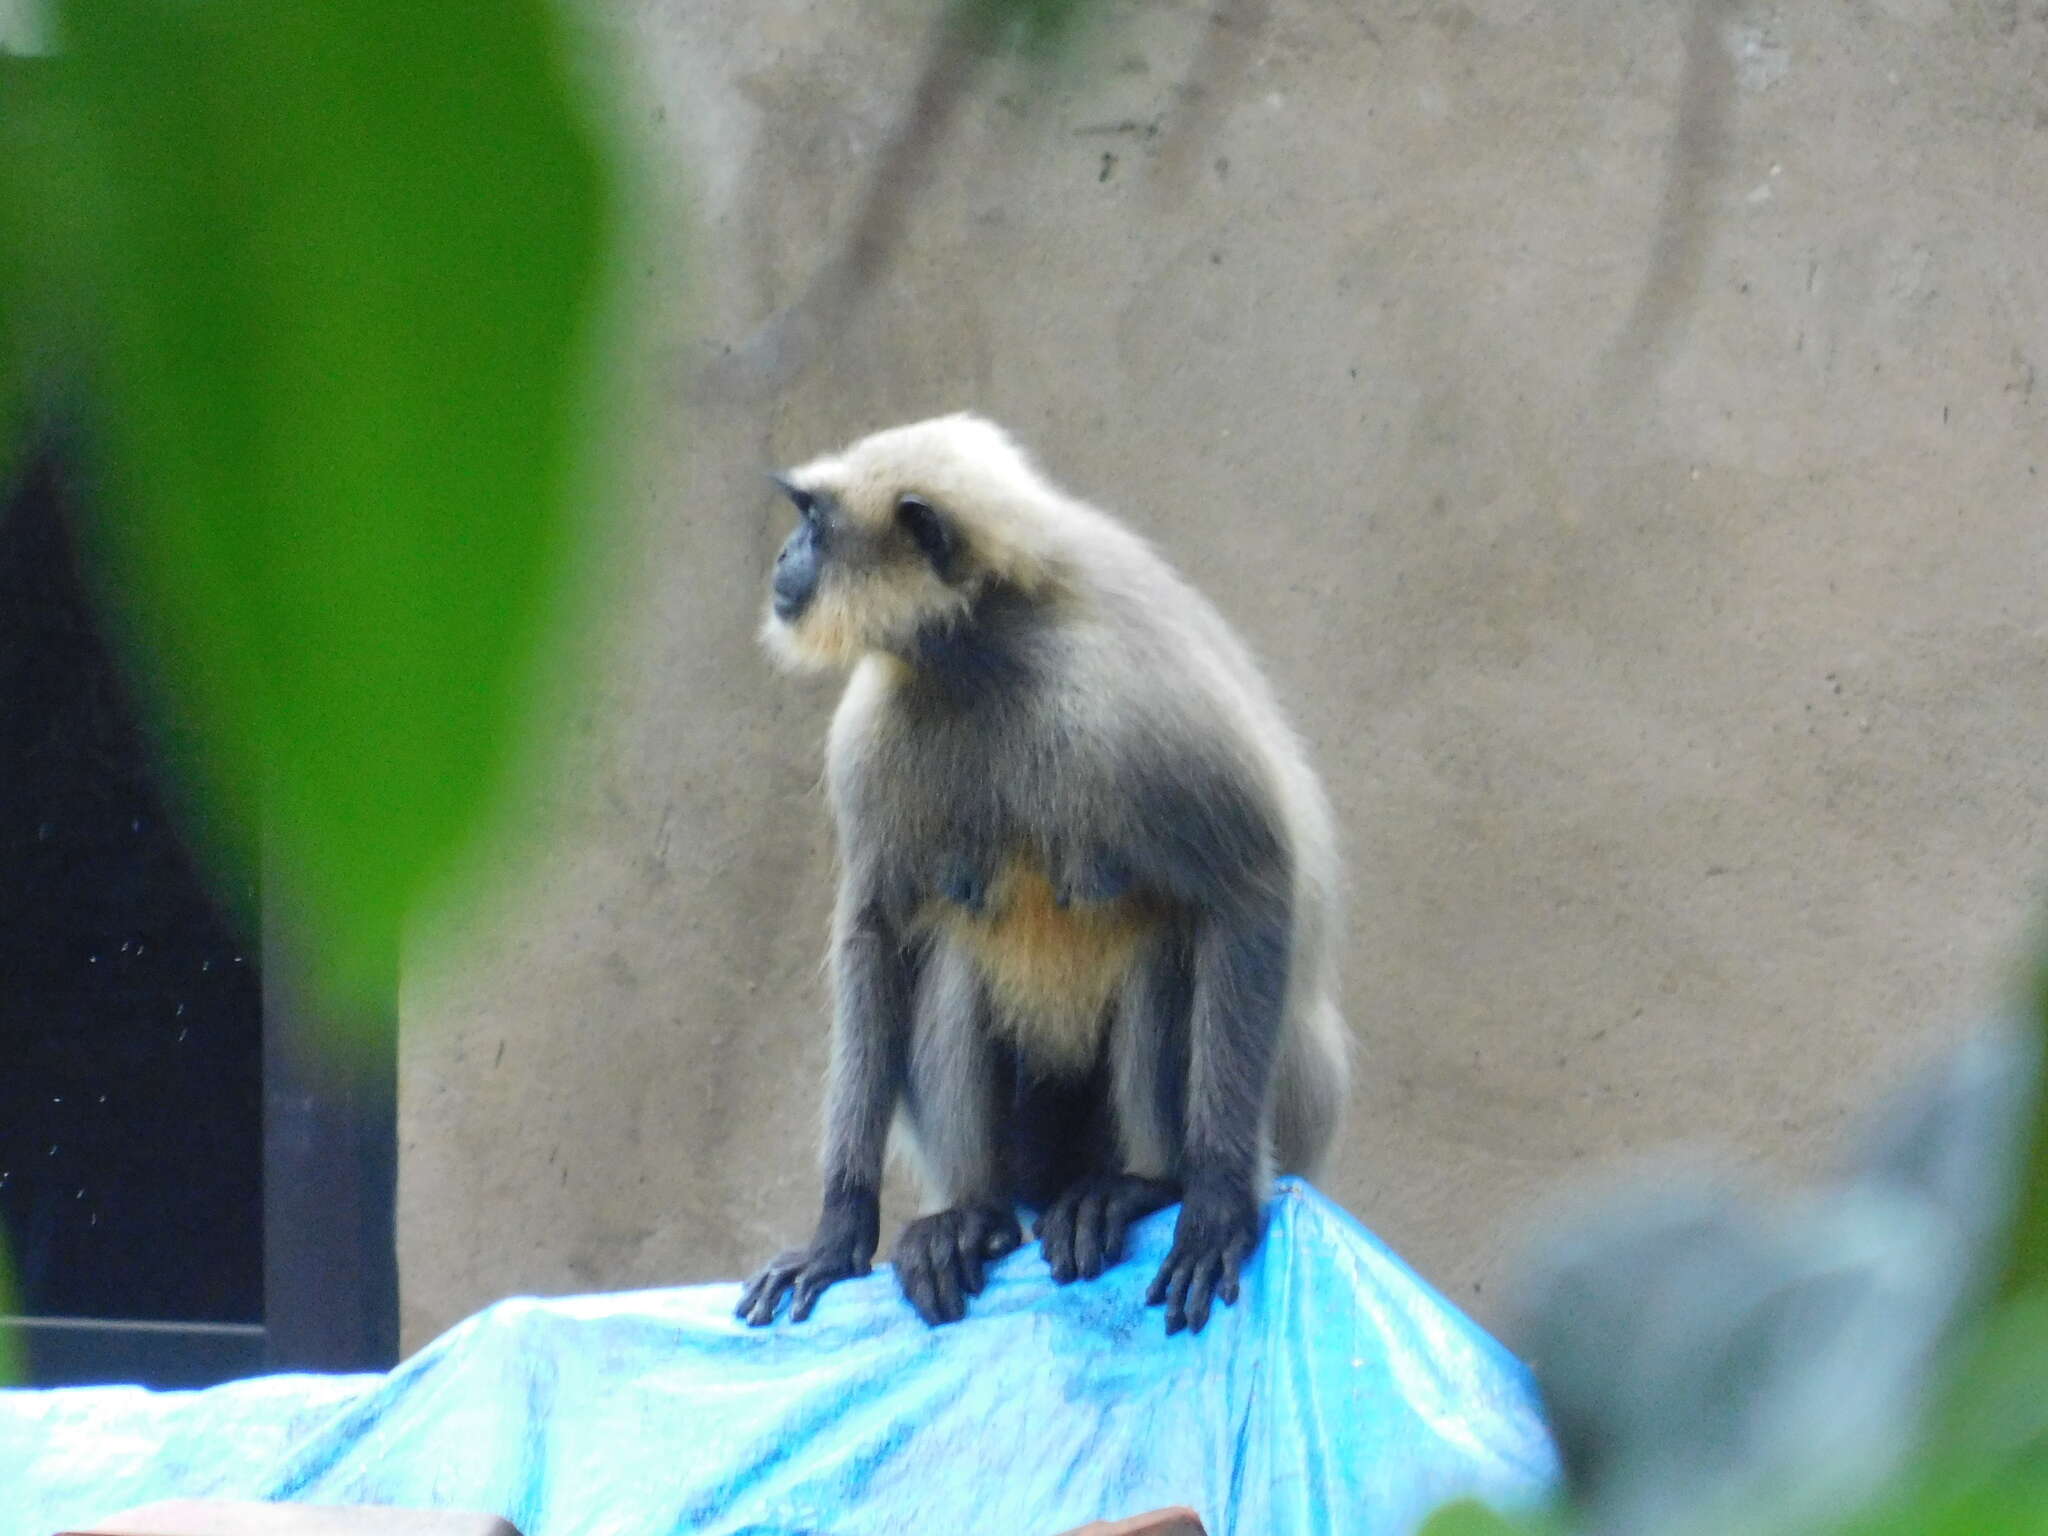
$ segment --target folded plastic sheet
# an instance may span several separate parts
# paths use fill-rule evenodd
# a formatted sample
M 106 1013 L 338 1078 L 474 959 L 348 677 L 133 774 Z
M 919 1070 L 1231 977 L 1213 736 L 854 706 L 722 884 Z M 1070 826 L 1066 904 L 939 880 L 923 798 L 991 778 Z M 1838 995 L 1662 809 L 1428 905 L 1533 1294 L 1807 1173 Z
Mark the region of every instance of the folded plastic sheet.
M 387 1376 L 271 1376 L 183 1394 L 114 1386 L 0 1393 L 0 1536 L 39 1536 L 153 1499 L 204 1496 L 472 1509 L 506 1516 L 530 1536 L 664 1536 L 698 1533 L 1050 1536 L 1081 1523 L 1176 1503 L 1194 1506 L 1218 1535 L 1405 1534 L 1438 1502 L 1466 1492 L 1518 1504 L 1550 1489 L 1556 1465 L 1523 1368 L 1346 1215 L 1300 1183 L 1284 1181 L 1237 1305 L 1219 1309 L 1202 1335 L 1169 1337 L 1142 1294 L 1170 1242 L 1173 1210 L 1135 1228 L 1126 1261 L 1100 1280 L 1055 1287 L 1035 1243 L 998 1265 L 964 1323 L 931 1331 L 906 1308 L 887 1269 L 828 1291 L 807 1323 L 750 1330 L 732 1317 L 736 1285 L 497 1304 L 462 1323 Z

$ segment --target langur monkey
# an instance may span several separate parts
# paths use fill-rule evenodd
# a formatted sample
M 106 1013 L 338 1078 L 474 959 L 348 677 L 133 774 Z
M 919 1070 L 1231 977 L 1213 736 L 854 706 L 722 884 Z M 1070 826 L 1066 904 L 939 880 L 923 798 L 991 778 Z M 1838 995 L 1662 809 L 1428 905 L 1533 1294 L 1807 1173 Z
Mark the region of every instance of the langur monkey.
M 786 1295 L 799 1322 L 833 1282 L 867 1273 L 878 1242 L 878 1198 L 892 1127 L 923 1185 L 927 1212 L 906 1225 L 891 1255 L 903 1293 L 928 1324 L 960 1320 L 988 1265 L 1023 1242 L 1017 1208 L 1027 1207 L 1056 1281 L 1093 1278 L 1118 1261 L 1130 1222 L 1179 1202 L 1172 1246 L 1147 1295 L 1172 1331 L 1202 1329 L 1215 1298 L 1234 1303 L 1275 1172 L 1315 1176 L 1348 1093 L 1348 1050 L 1332 965 L 1339 867 L 1322 789 L 1252 657 L 1215 609 L 1133 532 L 1052 484 L 1006 433 L 962 413 L 883 431 L 775 479 L 801 518 L 775 562 L 762 641 L 786 667 L 851 672 L 829 732 L 825 784 L 837 835 L 839 881 L 831 932 L 832 1026 L 821 1217 L 809 1245 L 776 1257 L 744 1287 L 738 1314 L 755 1326 L 771 1321 Z

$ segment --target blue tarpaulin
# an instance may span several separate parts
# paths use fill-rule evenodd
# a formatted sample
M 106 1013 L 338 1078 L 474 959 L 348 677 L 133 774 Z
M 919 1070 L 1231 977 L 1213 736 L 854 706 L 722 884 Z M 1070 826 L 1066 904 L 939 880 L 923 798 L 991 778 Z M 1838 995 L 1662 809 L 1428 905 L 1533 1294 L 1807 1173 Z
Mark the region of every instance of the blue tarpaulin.
M 1193 1506 L 1218 1536 L 1407 1533 L 1434 1504 L 1468 1491 L 1515 1504 L 1547 1492 L 1556 1468 L 1524 1368 L 1349 1217 L 1300 1182 L 1283 1181 L 1237 1305 L 1219 1308 L 1202 1335 L 1169 1337 L 1142 1295 L 1170 1243 L 1174 1210 L 1135 1227 L 1125 1262 L 1098 1281 L 1056 1287 L 1035 1243 L 996 1266 L 965 1322 L 932 1331 L 911 1313 L 886 1269 L 829 1290 L 807 1323 L 751 1330 L 732 1317 L 736 1285 L 498 1303 L 454 1328 L 387 1376 L 272 1376 L 181 1394 L 118 1386 L 0 1393 L 0 1536 L 39 1536 L 153 1499 L 205 1497 L 464 1508 L 504 1515 L 530 1536 L 805 1536 L 974 1532 L 1040 1536 L 1173 1503 Z

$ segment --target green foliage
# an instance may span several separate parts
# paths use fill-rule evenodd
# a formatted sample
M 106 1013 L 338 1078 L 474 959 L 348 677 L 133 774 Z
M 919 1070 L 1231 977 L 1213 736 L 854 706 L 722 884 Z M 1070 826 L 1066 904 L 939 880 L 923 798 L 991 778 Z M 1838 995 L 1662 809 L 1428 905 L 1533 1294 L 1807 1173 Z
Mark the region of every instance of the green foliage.
M 73 139 L 55 68 L 45 61 L 0 55 L 0 481 L 11 472 L 30 424 L 32 391 L 42 381 L 42 354 L 59 318 L 52 308 L 60 286 L 51 280 L 53 255 L 76 229 L 78 203 L 65 195 L 63 171 Z
M 0 486 L 5 484 L 19 450 L 24 423 L 26 368 L 18 309 L 24 284 L 19 262 L 24 233 L 19 229 L 20 211 L 12 198 L 0 199 Z M 25 119 L 18 107 L 20 62 L 0 53 L 0 166 L 14 162 L 21 152 L 20 131 Z
M 568 88 L 565 46 L 545 0 L 353 0 L 93 0 L 61 9 L 56 87 L 41 104 L 42 149 L 0 167 L 0 200 L 12 209 L 4 305 L 49 317 L 87 383 L 101 476 L 92 546 L 101 587 L 157 715 L 201 747 L 189 792 L 221 837 L 209 853 L 229 871 L 262 867 L 330 1006 L 383 1001 L 405 914 L 456 861 L 503 787 L 547 630 L 560 611 L 573 565 L 573 514 L 610 230 L 610 177 Z
M 2005 1257 L 2004 1288 L 2011 1295 L 2048 1288 L 2048 1081 L 2037 1081 L 2024 1174 L 2018 1194 L 2012 1233 Z M 2033 1014 L 2041 1050 L 2044 1077 L 2048 1077 L 2048 939 L 2036 947 L 2040 958 L 2032 979 Z
M 25 367 L 20 358 L 22 345 L 17 325 L 4 302 L 0 302 L 0 487 L 5 485 L 13 469 L 25 427 Z M 18 286 L 11 282 L 5 268 L 5 253 L 11 243 L 4 232 L 0 232 L 0 296 L 12 291 Z M 4 103 L 0 103 L 0 121 L 5 117 Z M 5 154 L 4 144 L 0 144 L 0 156 Z
M 1418 1532 L 1418 1536 L 1551 1536 L 1555 1528 L 1545 1516 L 1521 1516 L 1513 1521 L 1475 1500 L 1466 1499 L 1447 1504 L 1431 1515 Z
M 1919 1454 L 1893 1492 L 1866 1513 L 1844 1523 L 1828 1536 L 1887 1536 L 1904 1532 L 1983 1536 L 2037 1536 L 2048 1531 L 2048 1290 L 2019 1293 L 1991 1313 L 1955 1351 Z
M 0 1322 L 0 1390 L 25 1382 L 26 1374 L 18 1329 Z M 4 1245 L 0 1245 L 0 1317 L 16 1314 L 15 1291 L 10 1263 Z
M 952 0 L 971 35 L 986 36 L 1042 59 L 1053 58 L 1074 41 L 1094 6 L 1091 0 Z

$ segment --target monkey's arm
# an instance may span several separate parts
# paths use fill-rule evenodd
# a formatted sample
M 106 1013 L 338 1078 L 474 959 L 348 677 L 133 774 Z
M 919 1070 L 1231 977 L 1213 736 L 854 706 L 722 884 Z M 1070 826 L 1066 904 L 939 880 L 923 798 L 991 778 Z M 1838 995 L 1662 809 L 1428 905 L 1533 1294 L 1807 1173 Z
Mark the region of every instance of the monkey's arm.
M 1148 1294 L 1149 1304 L 1166 1304 L 1168 1332 L 1202 1329 L 1215 1297 L 1235 1302 L 1240 1268 L 1259 1241 L 1262 1207 L 1259 1191 L 1268 1105 L 1284 1018 L 1292 944 L 1292 856 L 1275 807 L 1239 764 L 1190 749 L 1160 756 L 1138 780 L 1132 825 L 1139 841 L 1131 851 L 1145 877 L 1192 915 L 1187 1070 L 1181 1118 L 1181 1206 L 1173 1245 Z
M 1172 1247 L 1148 1293 L 1148 1304 L 1166 1304 L 1167 1332 L 1202 1330 L 1216 1296 L 1229 1305 L 1237 1299 L 1240 1268 L 1259 1242 L 1262 1212 L 1257 1184 L 1268 1099 L 1285 1004 L 1291 938 L 1289 902 L 1283 894 L 1261 892 L 1236 906 L 1203 914 L 1196 937 L 1182 1177 L 1182 1204 Z
M 835 999 L 831 1065 L 825 1112 L 824 1191 L 820 1219 L 809 1246 L 777 1255 L 744 1289 L 737 1314 L 756 1327 L 773 1319 L 785 1293 L 792 1296 L 791 1321 L 805 1320 L 820 1294 L 837 1281 L 866 1274 L 878 1243 L 880 1191 L 887 1133 L 906 1076 L 912 972 L 910 955 L 879 902 L 844 888 L 834 924 L 833 948 Z

